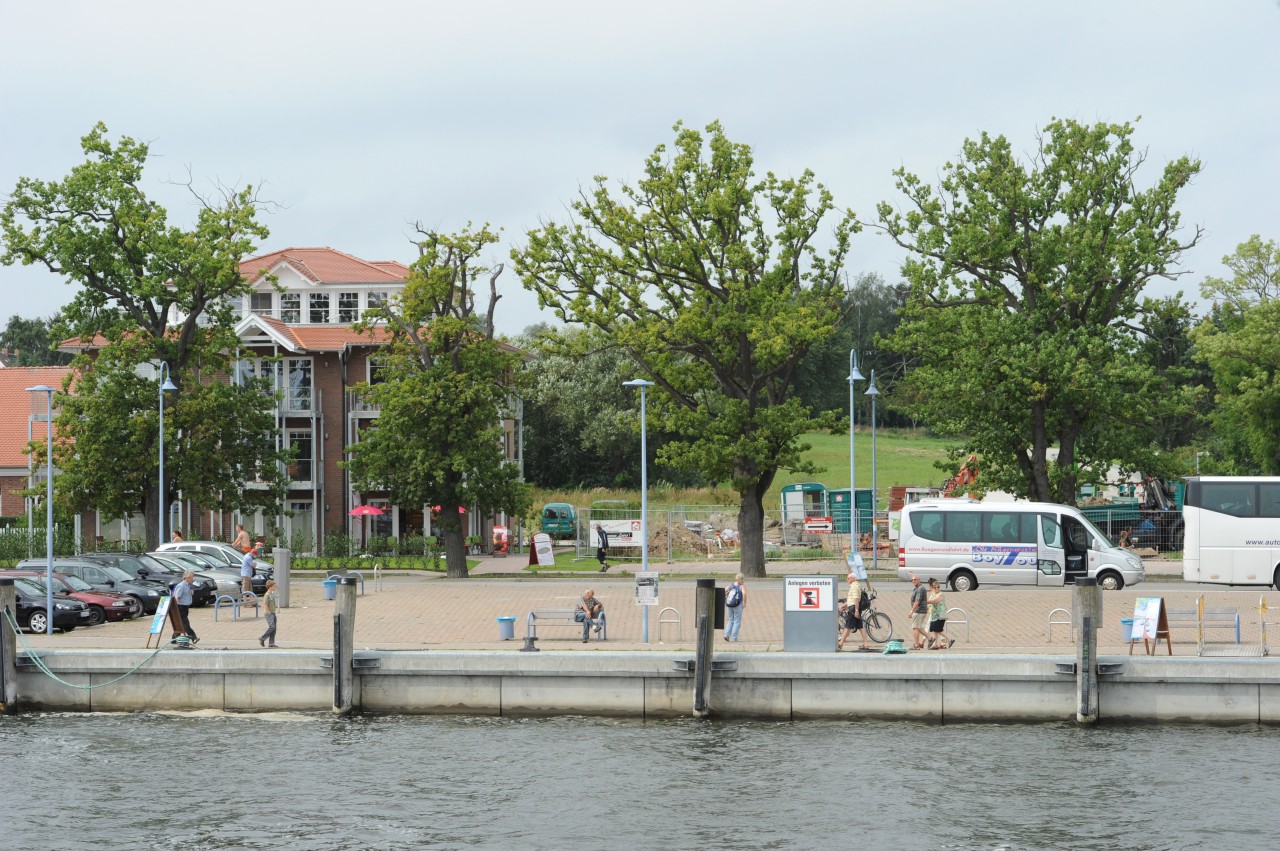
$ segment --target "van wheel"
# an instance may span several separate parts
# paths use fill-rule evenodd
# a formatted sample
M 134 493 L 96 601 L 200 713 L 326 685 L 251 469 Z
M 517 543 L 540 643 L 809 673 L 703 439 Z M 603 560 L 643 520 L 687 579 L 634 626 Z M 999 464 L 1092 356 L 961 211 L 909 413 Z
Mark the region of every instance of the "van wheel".
M 971 591 L 977 588 L 978 584 L 974 575 L 967 570 L 959 570 L 952 574 L 950 578 L 950 585 L 952 589 L 957 592 Z
M 1098 577 L 1098 584 L 1102 589 L 1111 591 L 1120 590 L 1124 587 L 1124 582 L 1122 577 L 1117 573 L 1113 571 L 1106 571 Z

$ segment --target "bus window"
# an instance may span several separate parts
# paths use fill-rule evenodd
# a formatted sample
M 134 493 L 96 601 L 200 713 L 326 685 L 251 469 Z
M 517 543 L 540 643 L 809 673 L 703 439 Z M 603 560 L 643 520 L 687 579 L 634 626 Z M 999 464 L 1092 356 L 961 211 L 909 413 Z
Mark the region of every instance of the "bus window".
M 1201 507 L 1207 510 L 1239 517 L 1250 517 L 1257 516 L 1254 504 L 1255 485 L 1251 483 L 1221 482 L 1204 482 L 1202 486 Z
M 1274 518 L 1280 517 L 1280 483 L 1260 483 L 1258 487 L 1259 495 L 1259 516 L 1263 517 Z

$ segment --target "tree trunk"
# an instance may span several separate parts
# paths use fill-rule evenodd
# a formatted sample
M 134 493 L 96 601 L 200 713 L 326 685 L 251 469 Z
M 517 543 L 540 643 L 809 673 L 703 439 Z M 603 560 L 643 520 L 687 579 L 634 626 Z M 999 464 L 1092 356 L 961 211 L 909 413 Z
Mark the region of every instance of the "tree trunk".
M 763 529 L 763 502 L 764 488 L 757 484 L 738 492 L 741 500 L 738 518 L 738 530 L 740 538 L 741 568 L 745 577 L 760 578 L 765 577 L 765 567 Z
M 143 540 L 147 550 L 154 550 L 165 541 L 159 540 L 159 525 L 160 507 L 162 503 L 159 493 L 157 480 L 147 492 L 142 509 L 144 521 L 144 531 Z
M 443 524 L 442 535 L 448 578 L 468 578 L 468 573 L 464 531 L 460 522 L 460 517 L 455 514 L 455 518 Z

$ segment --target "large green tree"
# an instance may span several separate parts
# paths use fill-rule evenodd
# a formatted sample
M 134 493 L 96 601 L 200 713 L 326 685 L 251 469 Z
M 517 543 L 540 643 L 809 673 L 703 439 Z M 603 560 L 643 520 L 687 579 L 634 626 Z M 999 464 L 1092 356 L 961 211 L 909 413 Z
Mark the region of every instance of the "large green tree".
M 1169 162 L 1152 186 L 1137 185 L 1146 154 L 1133 148 L 1133 125 L 1054 120 L 1046 127 L 1028 163 L 1020 160 L 1004 136 L 965 141 L 958 161 L 944 165 L 936 187 L 899 168 L 896 182 L 905 199 L 905 211 L 883 202 L 878 209 L 881 229 L 910 253 L 902 272 L 911 287 L 902 322 L 887 346 L 919 359 L 894 401 L 938 431 L 961 439 L 964 450 L 982 453 L 982 485 L 1041 500 L 1071 502 L 1080 481 L 1100 478 L 1112 462 L 1152 472 L 1159 462 L 1155 430 L 1170 412 L 1189 409 L 1195 389 L 1174 386 L 1158 373 L 1142 343 L 1143 289 L 1155 279 L 1179 277 L 1178 258 L 1199 240 L 1200 229 L 1182 239 L 1175 205 L 1178 194 L 1200 170 L 1200 163 L 1185 157 Z
M 1212 417 L 1215 435 L 1215 461 L 1226 470 L 1242 474 L 1280 474 L 1280 337 L 1276 332 L 1280 325 L 1280 245 L 1255 235 L 1222 260 L 1232 273 L 1230 278 L 1208 277 L 1201 286 L 1202 296 L 1216 301 L 1212 313 L 1192 332 L 1198 354 L 1212 371 L 1215 396 Z
M 739 519 L 745 575 L 764 576 L 762 499 L 780 469 L 803 470 L 801 434 L 815 426 L 808 409 L 795 397 L 793 384 L 799 360 L 840 322 L 845 308 L 844 261 L 855 224 L 851 213 L 837 214 L 833 229 L 821 234 L 822 221 L 835 209 L 831 195 L 807 170 L 797 178 L 756 177 L 750 147 L 730 140 L 717 122 L 700 132 L 676 124 L 674 147 L 659 146 L 645 163 L 643 178 L 612 191 L 604 176 L 571 204 L 576 220 L 566 224 L 549 223 L 529 233 L 529 244 L 511 254 L 526 285 L 564 320 L 596 327 L 622 345 L 657 385 L 650 409 L 657 424 L 676 437 L 664 446 L 659 457 L 676 467 L 700 471 L 710 483 L 729 483 L 741 497 Z
M 419 228 L 419 258 L 414 262 L 402 293 L 381 308 L 368 310 L 359 327 L 371 333 L 383 328 L 391 340 L 379 354 L 379 382 L 358 387 L 366 399 L 380 407 L 379 418 L 361 432 L 347 462 L 355 489 L 363 491 L 387 490 L 398 504 L 438 506 L 448 576 L 466 577 L 465 512 L 473 506 L 483 514 L 499 512 L 522 515 L 530 501 L 517 464 L 507 461 L 501 417 L 514 406 L 522 355 L 494 338 L 493 317 L 498 300 L 497 281 L 503 265 L 487 266 L 480 258 L 499 237 L 486 227 L 448 235 Z M 484 315 L 476 312 L 476 283 L 488 275 L 488 305 Z
M 11 316 L 6 327 L 0 334 L 0 349 L 12 356 L 5 360 L 10 366 L 36 366 L 65 365 L 71 362 L 72 355 L 57 350 L 51 329 L 58 324 L 58 316 L 48 320 L 41 318 L 29 319 L 16 315 Z
M 81 287 L 63 312 L 54 333 L 83 339 L 90 350 L 76 360 L 74 395 L 61 394 L 57 462 L 61 471 L 58 491 L 74 508 L 97 507 L 109 516 L 145 515 L 148 543 L 157 543 L 159 506 L 170 504 L 179 492 L 207 508 L 242 509 L 276 505 L 284 492 L 284 457 L 272 437 L 272 398 L 261 384 L 229 385 L 218 379 L 229 371 L 229 355 L 236 347 L 234 306 L 249 289 L 238 268 L 268 231 L 256 219 L 258 204 L 252 187 L 222 191 L 212 200 L 193 194 L 199 205 L 195 223 L 188 229 L 169 224 L 166 210 L 148 197 L 141 184 L 149 146 L 125 136 L 113 142 L 100 123 L 81 142 L 86 159 L 61 180 L 20 179 L 0 214 L 3 249 L 0 262 L 41 265 Z M 165 404 L 166 493 L 158 493 L 159 404 Z M 161 396 L 154 369 L 165 361 L 179 390 Z M 243 483 L 256 480 L 263 486 L 246 488 Z

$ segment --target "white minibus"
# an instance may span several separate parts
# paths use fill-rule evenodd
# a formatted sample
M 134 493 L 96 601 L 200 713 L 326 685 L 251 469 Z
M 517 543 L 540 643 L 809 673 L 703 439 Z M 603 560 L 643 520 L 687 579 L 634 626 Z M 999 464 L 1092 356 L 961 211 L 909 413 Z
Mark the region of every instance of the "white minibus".
M 1235 585 L 1275 586 L 1280 591 L 1280 477 L 1242 477 L 1205 476 L 1188 478 L 1183 510 L 1184 530 L 1184 581 Z
M 1114 590 L 1143 581 L 1146 572 L 1141 558 L 1130 551 L 1115 546 L 1075 508 L 1051 503 L 1021 502 L 981 502 L 968 498 L 926 500 L 903 508 L 900 525 L 898 575 L 903 581 L 917 575 L 923 580 L 936 578 L 956 591 L 969 591 L 984 583 L 991 584 L 1059 587 L 1080 577 L 1093 577 L 1103 589 Z

